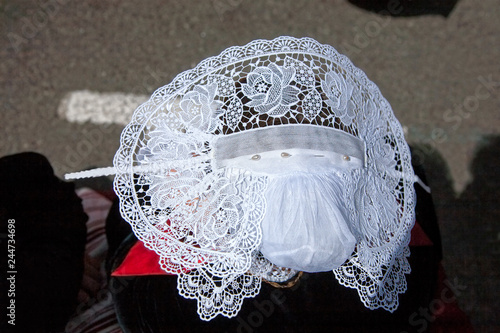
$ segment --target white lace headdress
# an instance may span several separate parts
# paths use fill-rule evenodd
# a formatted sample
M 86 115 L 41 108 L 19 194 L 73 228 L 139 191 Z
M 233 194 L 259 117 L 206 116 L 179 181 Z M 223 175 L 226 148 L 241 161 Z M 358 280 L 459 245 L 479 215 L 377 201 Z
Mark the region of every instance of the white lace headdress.
M 311 272 L 331 270 L 342 285 L 356 289 L 366 307 L 394 311 L 398 305 L 398 295 L 406 290 L 405 273 L 410 273 L 408 243 L 414 220 L 415 195 L 413 185 L 417 179 L 410 164 L 410 154 L 401 126 L 375 84 L 368 80 L 365 74 L 332 47 L 308 38 L 279 37 L 273 40 L 257 40 L 241 47 L 231 47 L 217 56 L 206 59 L 194 68 L 180 74 L 169 84 L 157 90 L 150 99 L 136 110 L 130 123 L 122 132 L 120 148 L 115 156 L 113 168 L 74 174 L 69 179 L 107 173 L 116 173 L 114 188 L 120 200 L 121 214 L 132 226 L 137 237 L 160 256 L 160 265 L 167 272 L 178 275 L 178 293 L 187 298 L 197 299 L 199 318 L 209 320 L 220 314 L 229 318 L 237 315 L 244 299 L 259 294 L 262 279 L 283 283 L 301 270 Z

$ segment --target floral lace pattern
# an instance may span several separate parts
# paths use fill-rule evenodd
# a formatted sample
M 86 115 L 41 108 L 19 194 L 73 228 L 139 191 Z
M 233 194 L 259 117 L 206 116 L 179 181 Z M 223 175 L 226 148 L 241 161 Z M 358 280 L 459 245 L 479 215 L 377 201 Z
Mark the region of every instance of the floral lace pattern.
M 253 107 L 261 113 L 266 113 L 272 116 L 282 116 L 288 111 L 290 106 L 296 104 L 299 100 L 297 96 L 300 90 L 289 83 L 295 78 L 295 72 L 294 68 L 279 67 L 275 64 L 271 64 L 267 67 L 258 67 L 247 75 L 247 84 L 242 84 L 242 92 L 251 100 L 246 106 Z
M 120 200 L 122 216 L 131 224 L 136 236 L 159 255 L 161 268 L 178 276 L 178 290 L 183 297 L 197 299 L 199 318 L 209 320 L 220 314 L 229 317 L 237 315 L 244 298 L 256 296 L 260 289 L 261 278 L 282 283 L 297 273 L 293 270 L 275 266 L 260 254 L 259 249 L 262 239 L 261 222 L 266 210 L 264 195 L 269 179 L 244 170 L 218 168 L 215 156 L 216 142 L 222 136 L 269 126 L 282 126 L 302 124 L 334 128 L 363 140 L 366 146 L 366 165 L 346 176 L 345 200 L 349 213 L 350 227 L 357 240 L 356 250 L 345 264 L 334 271 L 335 277 L 345 286 L 357 289 L 364 304 L 371 309 L 381 307 L 391 311 L 397 307 L 398 295 L 406 290 L 405 274 L 409 272 L 408 257 L 408 236 L 414 222 L 414 192 L 409 150 L 400 125 L 395 118 L 389 105 L 375 85 L 344 56 L 331 47 L 307 38 L 281 37 L 270 41 L 258 40 L 245 46 L 230 48 L 218 56 L 206 59 L 193 69 L 181 73 L 169 84 L 157 90 L 150 99 L 136 110 L 132 120 L 122 133 L 120 146 L 113 163 L 118 172 L 114 185 Z
M 289 280 L 298 273 L 297 271 L 292 269 L 283 267 L 277 266 L 273 264 L 268 260 L 259 252 L 254 254 L 254 259 L 252 265 L 250 269 L 250 273 L 256 276 L 258 276 L 268 281 L 281 283 Z
M 205 86 L 197 86 L 191 91 L 184 95 L 180 103 L 180 107 L 183 112 L 179 114 L 183 117 L 185 124 L 195 127 L 204 132 L 210 132 L 216 127 L 216 117 L 224 112 L 220 108 L 222 101 L 213 100 L 217 92 L 217 83 L 213 83 Z
M 196 299 L 198 304 L 198 314 L 202 320 L 209 320 L 222 313 L 229 318 L 236 316 L 241 308 L 243 298 L 253 297 L 259 293 L 261 284 L 261 279 L 256 276 L 248 274 L 234 274 L 223 277 L 214 278 L 209 272 L 202 268 L 185 274 L 178 275 L 178 289 L 180 294 L 186 298 Z

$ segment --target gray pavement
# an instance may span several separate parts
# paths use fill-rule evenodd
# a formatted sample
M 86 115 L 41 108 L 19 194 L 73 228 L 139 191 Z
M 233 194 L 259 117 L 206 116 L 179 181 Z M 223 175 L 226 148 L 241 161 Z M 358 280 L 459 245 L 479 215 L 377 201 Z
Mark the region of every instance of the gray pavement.
M 61 117 L 57 111 L 61 100 L 71 91 L 118 92 L 146 95 L 168 82 L 178 73 L 192 67 L 208 56 L 216 55 L 229 46 L 241 45 L 258 38 L 269 39 L 281 35 L 308 36 L 333 46 L 346 55 L 378 85 L 405 129 L 409 144 L 421 147 L 419 159 L 429 169 L 429 183 L 433 189 L 444 242 L 444 264 L 449 278 L 458 280 L 466 288 L 458 295 L 461 307 L 469 314 L 478 332 L 500 332 L 500 321 L 496 317 L 500 302 L 490 295 L 499 293 L 499 253 L 500 233 L 497 212 L 471 215 L 481 205 L 475 192 L 486 188 L 473 185 L 484 175 L 471 167 L 478 163 L 499 171 L 499 163 L 487 160 L 477 161 L 478 152 L 492 145 L 491 138 L 500 136 L 500 5 L 496 0 L 460 0 L 448 17 L 433 15 L 406 17 L 381 16 L 356 7 L 346 1 L 264 1 L 230 0 L 195 1 L 41 0 L 5 0 L 0 3 L 0 155 L 32 150 L 45 154 L 54 165 L 58 175 L 94 166 L 109 166 L 119 145 L 119 135 L 124 125 L 113 124 L 73 123 Z M 496 208 L 498 190 L 492 188 L 487 194 Z M 497 172 L 485 184 L 498 184 Z

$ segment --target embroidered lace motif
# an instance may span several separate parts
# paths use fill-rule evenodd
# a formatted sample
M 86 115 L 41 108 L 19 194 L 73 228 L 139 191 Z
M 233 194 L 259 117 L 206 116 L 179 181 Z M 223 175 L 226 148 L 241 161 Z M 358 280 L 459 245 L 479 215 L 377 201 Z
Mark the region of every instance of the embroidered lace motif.
M 231 318 L 237 314 L 244 298 L 255 296 L 260 291 L 261 278 L 272 281 L 286 281 L 297 272 L 273 265 L 258 252 L 262 238 L 260 225 L 266 210 L 264 195 L 269 177 L 242 170 L 219 168 L 213 154 L 219 137 L 242 131 L 253 131 L 265 127 L 303 124 L 333 128 L 365 141 L 366 159 L 364 167 L 346 171 L 343 175 L 346 185 L 344 196 L 349 214 L 350 228 L 357 242 L 354 254 L 333 273 L 341 284 L 357 290 L 364 304 L 371 309 L 381 307 L 393 312 L 398 304 L 398 294 L 406 290 L 405 274 L 411 271 L 407 262 L 409 233 L 413 225 L 415 200 L 409 150 L 400 125 L 377 87 L 344 56 L 331 47 L 307 38 L 281 37 L 270 41 L 256 40 L 245 46 L 228 48 L 218 56 L 206 59 L 193 69 L 181 73 L 169 84 L 157 90 L 150 99 L 136 110 L 132 120 L 122 133 L 120 147 L 114 159 L 116 176 L 114 185 L 121 202 L 121 214 L 132 226 L 137 237 L 161 257 L 160 266 L 167 272 L 177 274 L 179 294 L 197 300 L 200 318 L 207 321 L 220 314 Z

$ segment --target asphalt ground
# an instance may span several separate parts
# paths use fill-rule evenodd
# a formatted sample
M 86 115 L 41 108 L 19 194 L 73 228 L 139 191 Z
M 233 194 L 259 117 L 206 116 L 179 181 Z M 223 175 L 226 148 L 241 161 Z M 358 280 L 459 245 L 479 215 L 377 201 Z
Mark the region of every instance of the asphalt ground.
M 95 166 L 110 166 L 124 125 L 119 122 L 104 124 L 93 121 L 80 122 L 68 119 L 60 112 L 64 98 L 76 91 L 149 95 L 157 88 L 170 82 L 175 75 L 194 66 L 208 56 L 216 55 L 229 46 L 242 45 L 259 38 L 270 39 L 281 35 L 308 36 L 330 45 L 345 54 L 377 84 L 405 129 L 408 143 L 418 148 L 418 161 L 427 169 L 441 226 L 444 251 L 444 264 L 449 278 L 464 286 L 458 296 L 461 306 L 469 315 L 478 332 L 500 332 L 500 322 L 496 315 L 498 310 L 500 241 L 498 198 L 499 193 L 500 75 L 500 7 L 497 0 L 460 0 L 449 10 L 444 8 L 446 1 L 426 1 L 438 5 L 416 14 L 407 2 L 391 1 L 381 9 L 367 11 L 347 1 L 264 1 L 230 0 L 195 1 L 41 0 L 0 0 L 0 156 L 25 151 L 37 151 L 47 156 L 54 166 L 58 175 Z M 404 16 L 380 15 L 381 10 L 395 14 L 403 12 Z

